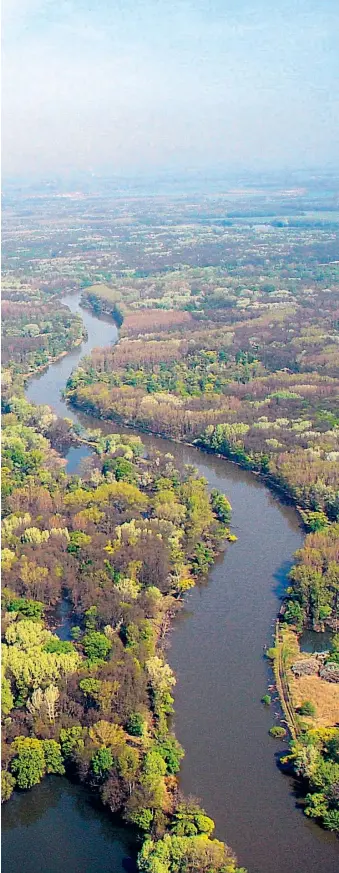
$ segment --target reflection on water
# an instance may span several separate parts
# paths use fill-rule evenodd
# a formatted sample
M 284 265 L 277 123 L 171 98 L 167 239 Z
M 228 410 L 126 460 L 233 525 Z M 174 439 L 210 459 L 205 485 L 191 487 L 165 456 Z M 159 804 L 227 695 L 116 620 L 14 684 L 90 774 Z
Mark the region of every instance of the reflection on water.
M 80 446 L 72 447 L 68 450 L 66 458 L 67 458 L 67 472 L 72 475 L 74 473 L 78 472 L 81 462 L 92 454 L 92 450 L 87 445 L 82 445 Z
M 70 602 L 64 597 L 57 606 L 51 619 L 53 626 L 55 623 L 55 633 L 59 638 L 60 640 L 69 641 L 72 639 L 71 633 L 71 629 L 75 622 L 73 619 L 72 606 Z
M 311 653 L 319 653 L 327 651 L 330 649 L 333 635 L 330 631 L 319 632 L 319 633 L 309 630 L 302 632 L 299 641 L 300 648 L 302 652 Z
M 16 793 L 9 803 L 5 805 L 2 818 L 2 873 L 64 873 L 69 870 L 73 873 L 118 873 L 135 870 L 135 843 L 127 828 L 117 827 L 103 809 L 97 808 L 88 792 L 83 788 L 59 777 L 48 777 L 29 792 Z

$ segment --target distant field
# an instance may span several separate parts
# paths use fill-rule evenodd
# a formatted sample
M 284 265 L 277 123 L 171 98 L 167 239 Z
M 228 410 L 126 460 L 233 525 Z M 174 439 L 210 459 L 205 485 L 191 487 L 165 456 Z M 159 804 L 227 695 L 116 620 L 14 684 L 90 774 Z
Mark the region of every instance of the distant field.
M 143 332 L 148 329 L 153 332 L 159 330 L 163 330 L 186 324 L 190 324 L 193 320 L 190 312 L 175 310 L 170 311 L 155 309 L 149 309 L 145 310 L 139 310 L 126 316 L 123 325 L 123 334 L 127 334 Z
M 116 302 L 121 300 L 121 296 L 120 292 L 116 289 L 112 288 L 107 285 L 103 283 L 98 283 L 90 286 L 84 289 L 85 294 L 92 294 L 106 300 L 110 302 Z

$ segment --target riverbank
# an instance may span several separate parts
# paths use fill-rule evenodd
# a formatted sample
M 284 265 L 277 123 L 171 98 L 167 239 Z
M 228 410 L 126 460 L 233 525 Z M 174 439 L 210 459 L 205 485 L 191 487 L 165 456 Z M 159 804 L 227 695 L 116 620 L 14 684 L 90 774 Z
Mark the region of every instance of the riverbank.
M 40 374 L 42 374 L 48 370 L 50 366 L 56 363 L 67 356 L 82 345 L 84 341 L 88 338 L 86 330 L 81 338 L 75 341 L 70 348 L 61 352 L 57 355 L 49 359 L 48 362 L 37 367 L 33 371 L 27 372 L 29 373 L 20 374 L 20 378 L 23 382 L 25 386 L 27 382 L 31 379 L 36 378 Z
M 158 431 L 127 419 L 124 419 L 119 416 L 105 416 L 98 414 L 94 414 L 92 409 L 84 407 L 76 403 L 75 399 L 65 391 L 64 395 L 66 403 L 72 408 L 77 409 L 82 413 L 98 420 L 139 432 L 141 434 L 153 436 L 171 443 L 178 445 L 185 445 L 192 448 L 198 449 L 202 452 L 224 460 L 240 469 L 248 471 L 259 479 L 265 486 L 273 491 L 277 494 L 286 502 L 293 505 L 300 518 L 300 523 L 304 526 L 304 520 L 302 514 L 303 508 L 296 501 L 292 494 L 272 476 L 238 461 L 228 455 L 216 452 L 206 446 L 198 439 L 193 442 L 185 439 L 177 439 L 165 432 Z M 85 439 L 78 438 L 81 444 L 95 445 Z
M 48 776 L 30 791 L 18 793 L 2 809 L 2 862 L 4 873 L 17 873 L 21 871 L 36 873 L 39 863 L 44 873 L 62 873 L 66 870 L 71 870 L 75 873 L 107 873 L 108 868 L 117 873 L 136 873 L 134 836 L 126 826 L 119 826 L 112 818 L 111 814 L 95 803 L 93 795 L 84 786 L 57 776 Z
M 114 354 L 107 355 L 104 349 L 100 355 L 99 351 L 90 363 L 91 372 L 82 371 L 71 375 L 65 397 L 72 405 L 103 420 L 116 421 L 120 426 L 135 427 L 143 433 L 150 433 L 175 443 L 193 446 L 207 451 L 234 462 L 244 469 L 249 469 L 271 489 L 295 505 L 304 525 L 316 533 L 330 524 L 324 512 L 310 511 L 308 491 L 304 498 L 303 506 L 298 505 L 292 484 L 289 488 L 282 484 L 284 457 L 283 455 L 275 477 L 267 469 L 271 463 L 268 456 L 261 452 L 257 466 L 244 451 L 231 446 L 225 454 L 212 448 L 214 431 L 217 436 L 218 445 L 228 442 L 225 435 L 232 431 L 232 425 L 219 425 L 207 428 L 204 438 L 198 438 L 192 443 L 183 437 L 176 439 L 170 430 L 159 430 L 152 427 L 151 422 L 147 425 L 136 416 L 132 419 L 114 411 L 117 400 L 117 391 L 129 391 L 128 386 L 109 389 L 109 375 L 101 377 L 100 373 L 109 374 L 109 364 L 114 364 Z M 290 625 L 299 624 L 316 629 L 326 619 L 329 624 L 335 621 L 336 599 L 334 595 L 331 580 L 326 577 L 325 568 L 322 572 L 325 591 L 321 604 L 315 589 L 318 583 L 305 564 L 304 573 L 304 583 L 309 589 L 309 594 L 305 595 L 301 585 L 292 587 L 286 602 L 286 620 Z M 284 630 L 280 625 L 276 627 L 277 640 L 277 657 L 275 661 L 276 680 L 281 704 L 286 717 L 286 722 L 291 738 L 295 740 L 301 729 L 301 722 L 298 718 L 289 691 L 285 659 L 285 647 L 280 638 Z M 149 410 L 145 417 L 151 418 L 151 406 L 154 399 L 154 404 L 173 400 L 174 408 L 181 403 L 179 399 L 170 395 L 152 394 L 148 402 Z M 282 726 L 273 725 L 270 730 L 271 735 L 282 738 L 286 732 Z M 339 830 L 334 816 L 324 819 L 332 830 Z M 142 408 L 145 397 L 137 400 L 137 408 Z M 299 570 L 295 566 L 292 571 L 296 580 Z M 314 605 L 307 608 L 307 596 Z M 95 375 L 95 360 L 98 364 L 98 376 Z M 106 414 L 101 412 L 102 406 L 108 407 Z M 308 774 L 306 774 L 305 786 L 307 791 Z M 161 412 L 154 415 L 161 419 Z M 94 399 L 87 397 L 92 392 Z M 286 597 L 288 592 L 284 592 L 282 598 Z
M 3 533 L 4 554 L 3 651 L 5 710 L 3 796 L 8 801 L 13 790 L 28 790 L 48 775 L 69 773 L 92 788 L 96 797 L 136 829 L 143 845 L 151 840 L 172 842 L 181 837 L 181 853 L 201 858 L 205 850 L 215 857 L 215 873 L 227 866 L 236 873 L 236 858 L 227 846 L 210 838 L 215 825 L 196 802 L 179 795 L 177 776 L 183 751 L 169 727 L 173 701 L 171 691 L 176 681 L 160 646 L 176 601 L 204 575 L 229 534 L 231 508 L 226 498 L 218 492 L 208 494 L 205 481 L 191 470 L 178 471 L 165 454 L 144 460 L 138 440 L 112 435 L 100 455 L 94 482 L 90 474 L 78 484 L 60 475 L 60 460 L 52 452 L 46 439 L 42 443 L 37 415 L 30 427 L 29 410 L 25 407 L 4 423 L 5 461 L 12 473 Z M 60 640 L 48 629 L 48 606 L 59 602 L 65 591 L 75 608 L 76 624 L 68 640 Z M 33 468 L 29 449 L 38 441 L 43 449 Z M 16 422 L 22 423 L 22 454 L 17 455 Z M 21 515 L 10 513 L 14 502 Z M 52 510 L 58 508 L 57 521 Z
M 281 624 L 278 617 L 275 628 L 274 650 L 273 661 L 273 670 L 277 688 L 281 704 L 286 720 L 286 724 L 292 739 L 296 739 L 298 730 L 295 714 L 295 709 L 291 699 L 289 686 L 287 678 L 287 666 L 284 662 L 284 630 L 287 630 Z
M 178 677 L 175 699 L 177 736 L 186 750 L 180 783 L 186 792 L 200 796 L 216 821 L 218 836 L 226 838 L 252 873 L 276 873 L 277 859 L 293 873 L 300 873 L 306 857 L 310 873 L 318 873 L 319 869 L 331 873 L 337 870 L 337 854 L 331 837 L 296 813 L 295 784 L 277 771 L 268 732 L 273 716 L 259 702 L 267 686 L 267 666 L 262 654 L 263 644 L 270 639 L 272 618 L 278 611 L 292 555 L 302 542 L 299 525 L 292 507 L 282 504 L 260 483 L 259 478 L 222 459 L 176 441 L 167 444 L 178 465 L 193 464 L 207 478 L 210 488 L 216 487 L 228 493 L 233 507 L 234 530 L 240 534 L 237 548 L 221 556 L 209 577 L 208 587 L 200 586 L 191 592 L 171 631 L 168 658 Z M 52 404 L 60 414 L 69 417 L 70 411 L 58 396 L 75 361 L 68 360 L 68 368 L 47 373 L 28 387 L 29 399 Z M 92 344 L 97 345 L 110 340 L 109 325 L 86 315 Z M 164 451 L 165 441 L 145 434 L 145 447 Z M 78 415 L 82 427 L 96 428 L 96 420 Z M 104 434 L 112 428 L 102 423 Z M 70 305 L 76 309 L 78 302 L 73 300 Z M 290 837 L 286 845 L 286 831 Z

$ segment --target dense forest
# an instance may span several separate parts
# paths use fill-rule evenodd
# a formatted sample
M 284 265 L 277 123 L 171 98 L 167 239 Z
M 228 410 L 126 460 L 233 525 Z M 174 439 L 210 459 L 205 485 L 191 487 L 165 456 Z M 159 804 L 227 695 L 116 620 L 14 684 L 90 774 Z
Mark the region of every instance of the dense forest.
M 178 789 L 177 775 L 184 752 L 168 726 L 173 707 L 172 690 L 176 680 L 164 657 L 163 644 L 170 618 L 179 606 L 181 597 L 210 566 L 217 551 L 229 537 L 230 504 L 220 492 L 207 493 L 205 481 L 192 469 L 175 470 L 170 454 L 145 458 L 140 439 L 113 434 L 99 440 L 85 476 L 66 476 L 63 461 L 45 435 L 52 426 L 50 410 L 14 398 L 8 405 L 3 420 L 4 515 L 2 535 L 3 603 L 2 701 L 3 723 L 3 800 L 9 799 L 14 789 L 29 789 L 49 773 L 69 774 L 90 786 L 112 813 L 118 813 L 144 837 L 139 869 L 152 873 L 159 870 L 159 858 L 177 859 L 184 858 L 188 870 L 236 871 L 236 861 L 230 849 L 211 837 L 214 824 L 194 798 L 184 798 Z M 56 605 L 66 598 L 72 611 L 73 623 L 69 640 L 62 640 L 53 632 Z
M 11 385 L 18 375 L 28 376 L 80 343 L 84 335 L 83 323 L 80 317 L 71 313 L 59 300 L 48 302 L 44 297 L 41 301 L 34 299 L 23 299 L 19 302 L 11 300 L 2 299 L 1 310 L 1 326 L 3 381 Z
M 338 387 L 338 298 L 334 289 L 300 289 L 292 294 L 279 293 L 266 285 L 261 291 L 257 289 L 243 310 L 229 289 L 197 292 L 192 306 L 181 300 L 172 301 L 172 308 L 154 308 L 154 299 L 136 312 L 134 302 L 120 309 L 124 317 L 120 341 L 115 348 L 95 350 L 68 379 L 67 396 L 77 406 L 100 417 L 134 424 L 143 429 L 188 442 L 222 455 L 257 473 L 279 488 L 299 506 L 308 534 L 303 548 L 296 554 L 280 620 L 298 637 L 304 627 L 319 631 L 326 626 L 338 632 L 339 596 Z M 338 728 L 334 726 L 339 721 L 333 684 L 339 681 L 337 636 L 326 658 L 315 664 L 310 685 L 296 681 L 292 703 L 296 730 L 290 753 L 282 763 L 303 780 L 306 788 L 305 813 L 321 822 L 324 827 L 339 833 L 339 786 Z M 287 659 L 282 669 L 288 684 L 293 685 Z M 95 309 L 95 294 L 85 294 L 86 304 Z M 307 698 L 297 704 L 303 689 Z M 105 299 L 103 287 L 98 298 Z
M 148 323 L 140 319 L 139 337 L 122 339 L 116 347 L 95 350 L 72 375 L 67 386 L 69 399 L 81 408 L 105 418 L 120 420 L 177 439 L 187 440 L 224 455 L 246 467 L 267 475 L 286 491 L 300 505 L 309 510 L 324 510 L 331 520 L 338 518 L 338 355 L 337 332 L 338 311 L 337 296 L 331 290 L 296 297 L 292 306 L 288 303 L 271 308 L 257 304 L 248 317 L 239 318 L 237 311 L 229 310 L 225 322 L 219 310 L 205 322 L 194 317 L 180 329 L 167 324 L 166 337 L 157 331 L 157 321 L 153 324 L 153 310 L 148 310 Z
M 116 434 L 89 436 L 94 453 L 79 475 L 66 476 L 63 455 L 78 436 L 70 421 L 58 419 L 48 407 L 34 407 L 23 399 L 23 379 L 82 341 L 83 323 L 60 302 L 63 293 L 82 289 L 82 303 L 96 314 L 110 314 L 120 328 L 120 342 L 113 348 L 96 349 L 69 378 L 67 399 L 84 411 L 115 422 L 126 422 L 222 455 L 262 476 L 299 506 L 308 534 L 303 548 L 295 555 L 280 621 L 295 645 L 303 628 L 338 631 L 338 513 L 338 318 L 337 205 L 331 189 L 323 186 L 319 215 L 314 216 L 315 193 L 306 189 L 235 192 L 206 198 L 116 198 L 109 190 L 103 195 L 60 197 L 46 190 L 37 199 L 29 191 L 7 201 L 4 238 L 3 375 L 3 800 L 38 783 L 47 773 L 67 774 L 89 786 L 106 807 L 136 829 L 140 842 L 139 869 L 148 873 L 233 873 L 237 863 L 231 850 L 213 837 L 213 822 L 193 797 L 184 798 L 178 788 L 178 770 L 184 753 L 170 728 L 175 678 L 165 659 L 164 646 L 170 622 L 186 591 L 204 574 L 229 538 L 230 504 L 220 492 L 207 493 L 206 484 L 191 468 L 177 471 L 169 454 L 145 457 L 141 440 Z M 298 730 L 285 763 L 306 785 L 305 813 L 338 832 L 338 716 L 313 705 L 312 690 L 326 684 L 326 700 L 333 703 L 338 661 L 338 639 L 334 634 L 330 651 L 317 665 L 309 686 L 296 679 L 294 706 Z M 71 609 L 68 640 L 58 635 L 59 602 Z M 330 218 L 321 218 L 326 202 Z
M 296 626 L 299 631 L 305 626 L 317 630 L 321 629 L 324 621 L 330 623 L 336 633 L 339 629 L 339 523 L 329 524 L 323 512 L 306 513 L 306 524 L 314 530 L 306 537 L 304 545 L 295 555 L 296 561 L 290 573 L 290 583 L 284 616 L 284 620 Z

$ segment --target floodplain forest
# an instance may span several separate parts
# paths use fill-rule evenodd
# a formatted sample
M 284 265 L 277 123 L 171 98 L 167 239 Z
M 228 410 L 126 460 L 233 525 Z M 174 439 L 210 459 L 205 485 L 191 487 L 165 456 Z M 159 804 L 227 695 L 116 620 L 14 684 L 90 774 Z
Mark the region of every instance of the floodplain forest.
M 196 798 L 183 796 L 178 777 L 184 752 L 171 729 L 175 677 L 165 658 L 165 638 L 187 591 L 206 575 L 218 552 L 233 540 L 230 502 L 218 489 L 211 492 L 194 468 L 176 469 L 170 452 L 145 454 L 141 438 L 120 434 L 123 424 L 188 443 L 231 460 L 258 475 L 298 507 L 307 537 L 295 557 L 279 618 L 275 646 L 266 653 L 284 690 L 281 705 L 289 707 L 290 748 L 279 765 L 301 778 L 304 789 L 304 812 L 329 830 L 339 834 L 339 566 L 338 263 L 336 257 L 339 222 L 332 183 L 302 189 L 232 193 L 213 198 L 118 198 L 108 185 L 105 193 L 88 191 L 67 201 L 67 228 L 62 195 L 9 190 L 6 195 L 3 271 L 2 489 L 3 497 L 2 542 L 2 723 L 3 739 L 2 800 L 39 783 L 46 774 L 68 775 L 87 785 L 110 811 L 136 830 L 139 870 L 145 873 L 241 873 L 232 849 L 213 837 L 214 823 Z M 98 430 L 91 433 L 69 419 L 59 419 L 48 406 L 34 406 L 24 398 L 24 384 L 28 377 L 80 344 L 85 335 L 82 319 L 62 303 L 63 294 L 81 290 L 83 307 L 112 318 L 120 329 L 117 345 L 94 349 L 72 373 L 64 390 L 68 405 L 98 418 Z M 312 657 L 301 651 L 299 642 L 303 629 L 332 634 L 328 652 Z M 77 474 L 66 474 L 66 450 L 82 441 L 91 445 L 92 453 Z M 60 602 L 70 610 L 69 639 L 58 637 Z M 99 430 L 100 418 L 112 422 L 112 433 L 105 436 Z M 274 727 L 271 736 L 283 737 L 287 730 Z M 29 207 L 30 228 L 22 218 Z

